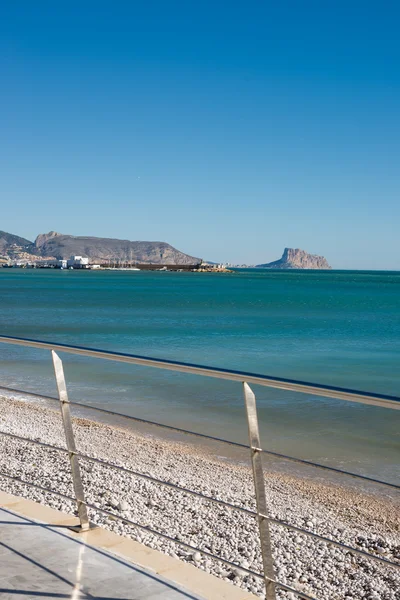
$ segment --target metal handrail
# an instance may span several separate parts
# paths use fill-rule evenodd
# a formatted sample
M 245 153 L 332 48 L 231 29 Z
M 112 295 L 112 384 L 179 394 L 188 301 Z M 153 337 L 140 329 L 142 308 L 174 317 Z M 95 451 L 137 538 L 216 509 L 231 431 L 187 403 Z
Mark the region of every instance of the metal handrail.
M 136 527 L 154 535 L 161 537 L 176 544 L 215 559 L 233 568 L 238 569 L 250 575 L 259 579 L 264 579 L 264 575 L 222 558 L 200 548 L 191 545 L 171 537 L 146 526 L 141 525 L 131 520 L 86 502 L 86 506 L 91 509 L 112 518 L 116 518 L 132 526 Z M 338 543 L 334 541 L 290 525 L 282 521 L 267 517 L 276 524 L 289 528 L 299 533 L 310 534 L 317 539 L 331 544 L 348 551 L 357 553 L 367 559 L 375 559 L 391 567 L 400 568 L 400 564 L 395 563 L 343 544 Z M 4 477 L 25 485 L 50 493 L 67 500 L 74 502 L 74 498 L 51 489 L 2 472 L 0 472 L 0 477 Z M 296 589 L 274 580 L 274 584 L 279 588 L 285 591 L 289 591 L 306 600 L 316 600 L 316 599 Z M 255 516 L 257 513 L 250 513 Z M 228 506 L 228 503 L 222 503 Z M 232 505 L 231 508 L 237 508 Z M 110 466 L 116 466 L 111 464 Z
M 264 452 L 285 459 L 303 463 L 397 488 L 395 484 L 383 482 L 348 472 L 264 450 L 260 446 L 257 411 L 254 394 L 248 383 L 290 391 L 328 397 L 394 409 L 400 409 L 400 398 L 396 397 L 280 378 L 275 378 L 257 374 L 223 369 L 121 353 L 111 352 L 95 349 L 6 336 L 0 336 L 0 342 L 17 345 L 51 350 L 67 446 L 66 449 L 6 432 L 0 433 L 9 437 L 22 440 L 67 453 L 71 464 L 72 480 L 82 530 L 87 530 L 89 526 L 87 509 L 90 508 L 103 514 L 117 518 L 131 525 L 220 561 L 232 567 L 240 569 L 250 575 L 263 579 L 266 587 L 266 600 L 275 600 L 277 588 L 292 592 L 298 596 L 307 600 L 315 600 L 308 595 L 275 580 L 269 526 L 271 524 L 282 526 L 329 544 L 391 566 L 399 568 L 400 564 L 376 556 L 268 516 L 265 492 L 265 483 L 262 469 L 260 452 Z M 202 494 L 102 460 L 82 454 L 76 449 L 70 413 L 70 404 L 129 418 L 129 416 L 84 404 L 69 402 L 62 362 L 55 350 L 91 357 L 152 367 L 234 381 L 242 381 L 249 432 L 250 445 L 248 446 L 202 434 L 135 418 L 137 420 L 242 447 L 250 448 L 256 497 L 256 512 Z M 183 493 L 189 493 L 205 500 L 223 505 L 230 509 L 242 511 L 258 519 L 263 565 L 263 574 L 259 574 L 162 533 L 90 504 L 85 501 L 79 462 L 79 458 L 95 462 L 104 466 L 121 470 L 138 477 L 143 477 L 155 483 L 171 487 Z M 75 500 L 62 494 L 4 473 L 0 475 L 63 497 Z M 20 390 L 12 390 L 19 393 L 27 393 Z M 52 396 L 47 399 L 56 400 Z
M 257 512 L 247 508 L 213 497 L 155 477 L 113 463 L 102 459 L 78 452 L 74 452 L 75 456 L 93 463 L 95 463 L 107 468 L 112 468 L 126 473 L 133 476 L 170 488 L 179 492 L 188 494 L 206 501 L 217 504 L 253 517 L 257 517 Z M 368 553 L 352 546 L 347 545 L 332 539 L 291 524 L 283 520 L 271 517 L 260 513 L 262 517 L 268 518 L 272 523 L 292 530 L 302 534 L 316 539 L 325 543 L 330 544 L 342 549 L 353 552 L 362 556 L 400 569 L 400 563 L 396 563 L 385 558 Z M 29 438 L 8 432 L 0 431 L 0 435 L 3 435 L 7 437 L 65 453 L 68 453 L 68 449 L 53 445 Z
M 123 418 L 150 425 L 209 440 L 234 446 L 239 448 L 248 450 L 248 445 L 230 440 L 162 423 L 106 409 L 93 405 L 70 400 L 69 405 L 103 413 L 109 415 Z M 329 471 L 338 474 L 362 480 L 371 483 L 385 486 L 400 490 L 400 485 L 390 482 L 370 477 L 349 471 L 303 459 L 280 453 L 264 448 L 260 448 L 261 452 L 267 455 L 284 460 L 294 462 L 311 467 Z M 59 398 L 54 397 L 0 385 L 0 389 L 9 393 L 13 393 L 28 396 L 42 400 L 54 401 L 59 403 Z
M 165 539 L 176 544 L 214 559 L 235 569 L 239 569 L 244 572 L 258 579 L 264 580 L 264 575 L 251 570 L 243 566 L 234 563 L 200 548 L 191 545 L 171 537 L 166 534 L 157 531 L 147 526 L 141 525 L 127 518 L 103 509 L 89 503 L 85 502 L 86 506 L 91 509 L 111 518 L 118 519 L 130 525 L 147 532 Z M 23 485 L 29 486 L 42 491 L 55 495 L 61 498 L 73 502 L 77 499 L 67 495 L 53 490 L 44 486 L 27 481 L 15 476 L 0 472 L 0 478 L 5 477 Z M 317 599 L 277 581 L 272 581 L 276 586 L 286 591 L 294 593 L 305 600 L 317 600 Z
M 247 372 L 212 367 L 176 361 L 159 359 L 126 353 L 108 351 L 90 348 L 23 338 L 0 336 L 0 342 L 27 347 L 65 352 L 83 356 L 170 370 L 190 374 L 199 375 L 228 380 L 242 382 L 295 392 L 303 393 L 372 405 L 400 410 L 400 397 L 319 384 L 269 376 Z

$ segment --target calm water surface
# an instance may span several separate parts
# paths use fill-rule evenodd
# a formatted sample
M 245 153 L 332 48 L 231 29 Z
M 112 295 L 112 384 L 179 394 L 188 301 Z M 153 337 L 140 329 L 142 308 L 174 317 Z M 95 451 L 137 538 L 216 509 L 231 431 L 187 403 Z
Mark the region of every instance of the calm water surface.
M 95 272 L 0 269 L 0 330 L 2 334 L 135 353 L 385 393 L 400 396 L 400 273 L 382 272 L 241 271 L 231 274 L 210 274 L 153 272 Z M 321 461 L 393 481 L 398 480 L 400 412 L 255 387 L 260 415 L 263 446 L 274 450 Z M 126 413 L 241 441 L 247 438 L 240 384 L 63 355 L 71 399 L 104 405 Z M 0 344 L 0 384 L 55 395 L 49 352 L 19 348 Z

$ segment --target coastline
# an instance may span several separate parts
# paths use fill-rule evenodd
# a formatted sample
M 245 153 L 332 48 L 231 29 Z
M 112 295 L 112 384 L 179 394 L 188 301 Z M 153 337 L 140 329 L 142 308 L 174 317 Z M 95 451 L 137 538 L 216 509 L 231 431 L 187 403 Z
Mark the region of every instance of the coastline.
M 257 571 L 261 569 L 257 525 L 252 517 L 107 467 L 81 460 L 82 475 L 88 502 L 186 542 L 217 554 L 242 566 Z M 245 452 L 239 462 L 218 453 L 215 448 L 162 437 L 143 429 L 135 431 L 120 424 L 110 424 L 76 415 L 73 419 L 77 446 L 81 452 L 249 509 L 255 508 L 251 471 Z M 400 536 L 399 503 L 397 494 L 378 494 L 357 490 L 351 485 L 340 485 L 317 478 L 277 470 L 279 465 L 271 465 L 265 462 L 268 504 L 271 516 L 394 561 L 399 560 Z M 276 574 L 281 582 L 320 598 L 376 598 L 395 600 L 400 578 L 393 569 L 325 544 L 283 528 L 272 527 Z M 55 489 L 61 493 L 73 495 L 67 457 L 60 452 L 1 436 L 0 468 L 5 473 Z M 4 431 L 65 447 L 61 418 L 58 409 L 20 399 L 0 397 L 0 429 Z M 197 566 L 256 594 L 262 591 L 261 583 L 238 569 L 232 570 L 217 561 L 188 552 L 175 544 L 97 514 L 90 514 L 94 522 Z M 29 498 L 70 513 L 76 511 L 73 503 L 0 477 L 1 489 Z M 280 593 L 279 598 L 291 598 L 288 594 Z M 370 595 L 378 589 L 379 596 Z
M 91 277 L 81 277 L 77 271 L 65 277 L 44 271 L 11 273 L 2 273 L 2 313 L 4 334 L 131 353 L 255 372 L 389 394 L 398 394 L 399 278 L 383 274 L 325 273 L 285 271 L 264 273 L 259 270 L 237 272 L 234 277 L 207 277 L 204 281 L 186 274 L 136 273 L 133 281 L 129 273 L 92 273 Z M 263 445 L 277 451 L 393 482 L 399 481 L 398 413 L 377 408 L 263 388 L 255 388 Z M 64 356 L 71 399 L 112 407 L 124 412 L 246 442 L 246 427 L 241 389 L 236 384 L 164 371 L 102 362 L 81 357 Z M 48 353 L 4 345 L 1 350 L 1 373 L 4 386 L 38 390 L 47 395 L 55 391 Z M 61 278 L 64 292 L 60 295 Z M 380 344 L 384 332 L 385 344 Z

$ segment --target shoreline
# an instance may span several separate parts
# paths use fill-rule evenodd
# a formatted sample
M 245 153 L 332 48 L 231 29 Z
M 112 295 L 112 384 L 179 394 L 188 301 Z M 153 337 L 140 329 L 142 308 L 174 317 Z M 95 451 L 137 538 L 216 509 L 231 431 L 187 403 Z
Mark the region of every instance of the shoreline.
M 84 407 L 70 405 L 71 417 L 95 422 L 106 426 L 110 426 L 132 434 L 136 434 L 149 438 L 153 438 L 162 442 L 181 442 L 196 454 L 201 454 L 234 465 L 251 465 L 248 447 L 237 446 L 233 443 L 209 439 L 201 434 L 191 433 L 184 430 L 176 431 L 172 426 L 154 423 L 121 414 L 104 413 L 93 404 L 93 408 L 89 404 Z M 337 473 L 328 469 L 319 468 L 312 465 L 313 459 L 310 464 L 299 462 L 265 452 L 263 456 L 264 469 L 283 475 L 284 474 L 312 482 L 331 485 L 349 490 L 359 491 L 383 498 L 398 498 L 398 491 L 394 488 L 377 482 L 363 480 L 344 473 Z M 54 411 L 59 413 L 59 406 L 58 401 L 52 401 L 45 397 L 24 395 L 25 392 L 10 392 L 6 394 L 0 390 L 0 398 L 20 401 Z
M 165 542 L 155 536 L 96 514 L 91 514 L 91 519 L 100 525 L 137 540 L 230 581 L 248 591 L 259 594 L 263 591 L 259 581 L 240 572 L 240 565 L 260 572 L 261 564 L 256 523 L 252 517 L 113 469 L 81 460 L 82 475 L 88 502 L 138 522 L 238 563 L 238 569 L 233 570 L 216 561 L 187 552 L 172 542 Z M 133 428 L 80 415 L 73 417 L 77 447 L 83 453 L 253 510 L 255 506 L 251 471 L 245 449 L 239 462 L 206 445 L 189 443 L 187 439 L 168 439 L 140 426 Z M 352 482 L 340 485 L 327 479 L 282 470 L 279 462 L 266 460 L 264 465 L 267 484 L 267 500 L 271 516 L 394 561 L 400 559 L 400 527 L 398 494 L 357 490 Z M 378 598 L 382 600 L 395 600 L 400 580 L 394 569 L 369 560 L 367 570 L 365 559 L 282 528 L 272 527 L 276 574 L 281 582 L 320 598 Z M 43 485 L 73 496 L 67 457 L 39 446 L 1 436 L 0 467 L 2 471 Z M 0 430 L 65 447 L 60 411 L 36 401 L 0 396 Z M 73 503 L 0 477 L 0 488 L 68 512 L 76 511 Z M 279 592 L 278 598 L 291 598 L 290 594 Z

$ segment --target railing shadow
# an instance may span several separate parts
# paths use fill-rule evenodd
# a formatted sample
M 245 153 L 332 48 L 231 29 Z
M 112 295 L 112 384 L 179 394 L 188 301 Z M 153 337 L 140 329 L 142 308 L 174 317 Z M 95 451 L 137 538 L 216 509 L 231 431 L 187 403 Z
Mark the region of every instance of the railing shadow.
M 148 571 L 125 560 L 87 543 L 82 539 L 77 539 L 59 530 L 70 526 L 39 523 L 25 517 L 20 517 L 17 513 L 5 508 L 0 508 L 0 512 L 6 513 L 13 517 L 21 519 L 20 521 L 0 521 L 0 525 L 6 526 L 10 525 L 14 527 L 37 527 L 51 532 L 55 535 L 60 536 L 72 544 L 88 549 L 97 555 L 127 568 L 134 573 L 139 574 L 153 581 L 158 583 L 164 587 L 181 595 L 183 600 L 198 600 L 198 597 L 184 590 L 154 573 Z M 47 573 L 48 575 L 69 586 L 72 592 L 76 587 L 76 583 L 66 578 L 62 575 L 44 564 L 11 546 L 11 545 L 0 540 L 0 546 L 36 567 Z M 0 587 L 0 599 L 4 593 L 37 596 L 43 596 L 51 598 L 73 598 L 71 592 L 66 594 L 56 592 L 28 591 L 5 588 Z M 105 596 L 91 593 L 81 588 L 77 597 L 97 600 L 134 600 L 134 596 L 125 598 L 120 595 L 116 596 Z M 37 542 L 40 543 L 40 537 Z

